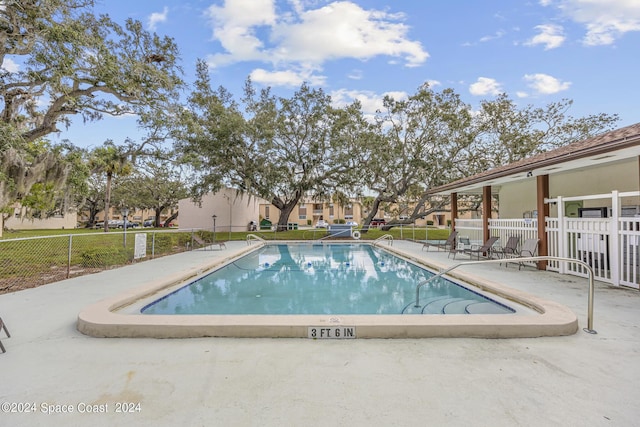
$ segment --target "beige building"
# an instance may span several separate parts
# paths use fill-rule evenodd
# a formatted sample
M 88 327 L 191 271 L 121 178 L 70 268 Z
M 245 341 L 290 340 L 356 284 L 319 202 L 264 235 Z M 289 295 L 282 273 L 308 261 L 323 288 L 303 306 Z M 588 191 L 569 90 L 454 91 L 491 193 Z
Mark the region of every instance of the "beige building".
M 350 221 L 354 221 L 360 224 L 364 215 L 362 206 L 360 202 L 353 201 L 343 206 L 336 203 L 320 202 L 306 200 L 301 202 L 294 208 L 289 217 L 288 223 L 298 225 L 298 227 L 315 226 L 321 220 L 325 221 L 330 224 Z M 260 220 L 264 219 L 268 220 L 274 224 L 278 222 L 280 211 L 273 205 L 265 201 L 266 202 L 260 204 Z
M 189 199 L 183 199 L 179 201 L 180 229 L 201 229 L 212 230 L 215 220 L 216 231 L 222 232 L 235 231 L 246 231 L 250 222 L 253 221 L 257 224 L 260 218 L 259 205 L 266 203 L 263 199 L 253 196 L 237 194 L 235 189 L 223 189 L 216 193 L 210 193 L 202 197 L 201 203 L 196 203 Z
M 361 202 L 354 200 L 344 206 L 335 203 L 311 201 L 307 200 L 298 204 L 293 210 L 288 220 L 288 224 L 296 224 L 300 227 L 315 226 L 321 219 L 330 224 L 350 221 L 354 221 L 361 225 L 363 221 L 369 214 L 369 210 Z M 445 227 L 450 225 L 451 215 L 450 210 L 435 211 L 421 219 L 415 220 L 415 225 L 421 227 L 426 226 L 428 222 L 437 227 Z M 393 204 L 384 209 L 379 209 L 376 218 L 384 218 L 386 222 L 402 219 L 413 211 L 413 206 L 399 209 Z M 279 220 L 280 211 L 272 204 L 265 202 L 260 205 L 260 220 L 266 219 L 275 224 Z M 459 216 L 466 218 L 477 218 L 482 214 L 478 211 L 466 211 Z
M 24 214 L 25 209 L 17 205 L 14 208 L 14 214 L 5 220 L 2 226 L 7 229 L 20 230 L 27 230 L 36 229 L 40 230 L 47 229 L 71 229 L 76 228 L 78 221 L 78 217 L 76 212 L 68 212 L 63 215 L 55 215 L 51 217 L 42 219 L 32 218 L 26 218 Z
M 128 221 L 142 224 L 145 220 L 154 220 L 155 216 L 155 210 L 151 209 L 146 209 L 144 210 L 139 210 L 128 212 L 127 217 Z M 108 210 L 110 211 L 109 220 L 114 220 L 119 221 L 125 219 L 121 209 L 117 207 L 113 207 Z M 175 211 L 174 209 L 170 209 L 163 212 L 160 216 L 160 224 L 163 224 L 168 218 L 172 216 Z M 82 225 L 89 221 L 89 214 L 86 212 L 82 212 L 78 217 L 78 220 Z M 103 222 L 105 219 L 105 212 L 101 211 L 96 214 L 95 222 Z M 172 226 L 177 226 L 179 222 L 179 217 L 171 222 Z

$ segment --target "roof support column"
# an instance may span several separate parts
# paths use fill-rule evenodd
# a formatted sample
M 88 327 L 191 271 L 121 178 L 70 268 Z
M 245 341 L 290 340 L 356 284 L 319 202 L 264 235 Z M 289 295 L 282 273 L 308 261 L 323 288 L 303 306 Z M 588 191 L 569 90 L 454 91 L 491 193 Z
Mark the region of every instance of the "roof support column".
M 548 256 L 548 243 L 546 231 L 546 219 L 549 215 L 549 205 L 545 203 L 545 198 L 549 198 L 549 175 L 540 175 L 536 177 L 537 195 L 537 199 L 536 203 L 537 207 L 537 223 L 539 243 L 538 250 L 538 255 L 543 256 Z M 538 269 L 542 270 L 546 270 L 547 262 L 546 260 L 537 262 Z
M 455 231 L 456 221 L 458 217 L 458 200 L 457 193 L 451 193 L 450 203 L 451 207 L 451 225 L 452 231 Z
M 483 186 L 482 203 L 482 212 L 483 242 L 486 242 L 490 237 L 489 225 L 489 221 L 491 217 L 491 186 Z

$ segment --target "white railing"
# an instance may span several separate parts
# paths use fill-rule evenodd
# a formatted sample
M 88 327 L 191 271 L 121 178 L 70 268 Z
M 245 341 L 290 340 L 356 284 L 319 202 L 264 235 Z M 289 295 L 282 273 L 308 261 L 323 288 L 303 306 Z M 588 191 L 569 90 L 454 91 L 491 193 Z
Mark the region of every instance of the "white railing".
M 491 236 L 498 236 L 500 239 L 500 244 L 505 244 L 509 237 L 514 236 L 518 236 L 521 245 L 525 240 L 539 237 L 538 236 L 538 219 L 524 218 L 522 219 L 491 219 L 489 222 L 489 227 Z
M 583 260 L 592 266 L 596 278 L 600 281 L 637 288 L 640 286 L 640 261 L 639 257 L 640 231 L 640 218 L 565 218 L 561 221 L 555 218 L 547 219 L 547 234 L 549 255 Z M 551 262 L 547 269 L 583 277 L 587 274 L 578 266 L 565 266 Z
M 560 230 L 561 222 L 556 218 L 546 218 L 546 233 L 548 245 L 547 247 L 549 256 L 557 257 L 568 256 L 567 252 L 561 248 L 564 243 L 564 239 L 560 239 Z M 560 272 L 563 265 L 553 260 L 548 261 L 547 268 L 548 270 Z M 565 273 L 564 269 L 561 273 Z
M 519 236 L 521 245 L 527 239 L 538 238 L 537 225 L 537 219 L 532 219 L 526 218 L 524 219 L 489 219 L 489 225 L 490 235 L 499 237 L 499 244 L 505 244 L 509 237 L 514 236 Z M 459 233 L 459 235 L 469 236 L 472 241 L 476 243 L 483 243 L 482 224 L 482 219 L 458 219 L 455 224 L 455 228 Z
M 620 218 L 619 223 L 619 237 L 620 248 L 619 252 L 620 258 L 620 284 L 637 288 L 640 281 L 639 268 L 640 270 L 640 258 L 639 254 L 640 238 L 640 218 Z
M 254 234 L 250 234 L 252 233 L 246 235 L 246 241 L 249 246 L 253 241 L 264 242 L 266 240 Z
M 582 260 L 590 265 L 594 271 L 595 277 L 602 281 L 612 282 L 611 247 L 611 240 L 617 240 L 617 237 L 611 235 L 611 223 L 615 220 L 607 218 L 563 218 L 564 228 L 562 248 L 566 253 L 569 258 Z M 583 270 L 576 266 L 568 266 L 567 273 L 582 276 L 586 274 Z
M 545 218 L 548 256 L 580 260 L 590 265 L 597 280 L 603 281 L 617 286 L 621 285 L 640 289 L 640 218 L 621 217 L 617 218 L 563 218 Z M 509 236 L 520 236 L 520 246 L 526 239 L 537 238 L 537 219 L 490 219 L 489 224 L 490 235 L 500 237 L 499 245 L 504 245 Z M 469 236 L 473 242 L 482 242 L 482 219 L 466 220 L 457 219 L 455 225 L 459 235 Z M 550 258 L 546 269 L 560 273 L 586 277 L 588 273 L 578 264 L 566 264 Z
M 387 240 L 390 247 L 391 246 L 393 245 L 393 236 L 390 234 L 385 234 L 380 237 L 374 240 L 375 241 L 371 244 L 374 246 L 383 240 Z
M 459 236 L 464 236 L 469 237 L 470 241 L 474 243 L 478 243 L 482 242 L 483 238 L 482 219 L 455 219 L 455 228 L 458 232 Z

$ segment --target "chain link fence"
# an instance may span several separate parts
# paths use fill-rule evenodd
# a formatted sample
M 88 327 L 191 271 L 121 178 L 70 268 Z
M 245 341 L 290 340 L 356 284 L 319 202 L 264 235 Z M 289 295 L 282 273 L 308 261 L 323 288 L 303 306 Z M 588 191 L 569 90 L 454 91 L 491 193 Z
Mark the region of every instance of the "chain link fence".
M 0 294 L 31 288 L 77 276 L 89 274 L 137 262 L 186 251 L 194 247 L 194 234 L 202 232 L 195 230 L 183 231 L 175 230 L 155 231 L 139 231 L 76 234 L 0 240 Z M 139 257 L 143 252 L 145 257 Z
M 309 228 L 288 230 L 267 229 L 249 230 L 245 227 L 228 227 L 218 231 L 200 229 L 178 230 L 136 230 L 121 232 L 73 234 L 0 240 L 0 294 L 31 288 L 77 276 L 89 274 L 133 263 L 203 247 L 214 241 L 247 240 L 247 234 L 253 234 L 266 241 L 307 240 L 318 240 L 327 238 L 329 230 L 322 228 Z M 367 233 L 360 226 L 357 230 L 362 231 L 361 240 L 374 240 L 390 232 L 395 239 L 423 241 L 430 239 L 446 239 L 449 230 L 443 230 L 446 234 L 434 236 L 434 231 L 423 228 L 399 226 L 388 232 L 378 228 L 370 228 Z M 145 253 L 145 257 L 138 257 L 141 252 Z M 141 234 L 146 237 L 140 240 Z

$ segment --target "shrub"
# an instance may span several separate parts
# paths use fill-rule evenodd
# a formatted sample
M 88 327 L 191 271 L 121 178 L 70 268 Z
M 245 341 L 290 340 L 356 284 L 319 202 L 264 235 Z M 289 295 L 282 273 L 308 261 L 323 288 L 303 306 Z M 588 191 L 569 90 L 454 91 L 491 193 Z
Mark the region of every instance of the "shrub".
M 173 244 L 173 240 L 171 235 L 167 234 L 156 234 L 155 239 L 155 253 L 158 254 L 171 251 Z

